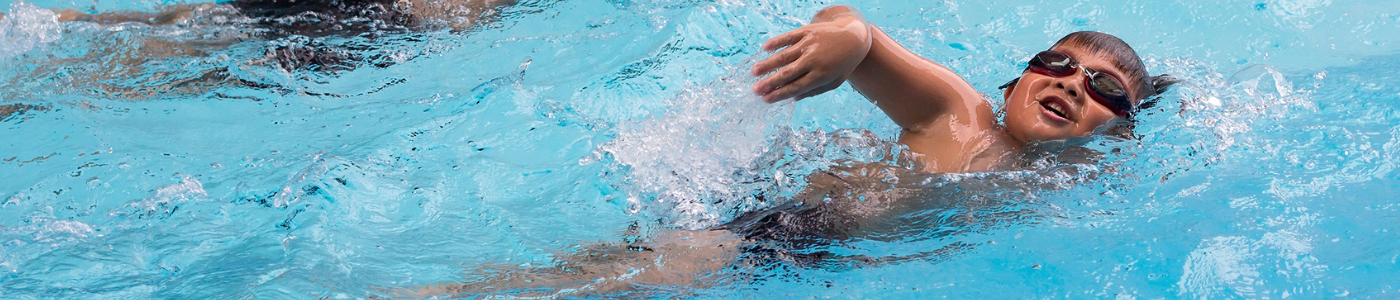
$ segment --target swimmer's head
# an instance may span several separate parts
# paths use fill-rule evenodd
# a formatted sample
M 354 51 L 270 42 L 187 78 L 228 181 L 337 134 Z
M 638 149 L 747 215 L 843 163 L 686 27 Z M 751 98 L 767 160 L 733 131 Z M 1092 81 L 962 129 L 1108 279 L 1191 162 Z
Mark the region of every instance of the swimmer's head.
M 1014 137 L 1023 142 L 1039 142 L 1065 139 L 1089 135 L 1116 120 L 1128 120 L 1144 99 L 1155 95 L 1175 81 L 1166 76 L 1153 77 L 1149 76 L 1141 59 L 1129 45 L 1112 35 L 1096 32 L 1082 31 L 1069 34 L 1054 44 L 1048 51 L 1037 54 L 1020 77 L 1004 86 L 1006 130 Z

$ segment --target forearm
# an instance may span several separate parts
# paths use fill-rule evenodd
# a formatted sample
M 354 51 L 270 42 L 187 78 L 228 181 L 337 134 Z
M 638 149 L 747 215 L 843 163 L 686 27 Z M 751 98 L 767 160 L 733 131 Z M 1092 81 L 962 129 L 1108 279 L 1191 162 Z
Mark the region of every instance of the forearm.
M 882 108 L 894 121 L 907 129 L 918 131 L 920 125 L 945 112 L 950 103 L 963 99 L 981 100 L 980 96 L 966 82 L 946 68 L 919 57 L 905 49 L 876 27 L 869 24 L 857 10 L 844 6 L 830 6 L 813 16 L 812 23 L 768 40 L 762 47 L 766 50 L 784 49 L 753 65 L 752 72 L 756 76 L 772 73 L 755 84 L 754 92 L 770 103 L 791 98 L 799 99 L 816 95 L 834 89 L 849 79 L 855 88 Z
M 871 100 L 901 127 L 914 132 L 923 130 L 922 126 L 937 117 L 947 113 L 949 109 L 969 99 L 981 100 L 981 95 L 957 74 L 945 67 L 917 55 L 896 42 L 874 24 L 868 25 L 871 37 L 871 46 L 865 57 L 849 75 L 848 80 L 857 91 Z

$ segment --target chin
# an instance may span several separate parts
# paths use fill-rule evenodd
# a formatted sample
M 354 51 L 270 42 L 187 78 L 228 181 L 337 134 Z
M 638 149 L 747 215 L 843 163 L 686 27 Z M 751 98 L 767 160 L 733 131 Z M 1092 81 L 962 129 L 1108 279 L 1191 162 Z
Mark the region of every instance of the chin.
M 1047 133 L 1037 128 L 1046 126 L 1034 118 L 1038 116 L 1028 114 L 1026 109 L 1008 108 L 1004 120 L 1005 130 L 1007 134 L 1022 142 L 1035 142 L 1042 141 L 1047 137 Z
M 1006 132 L 1013 137 L 1022 142 L 1027 143 L 1045 142 L 1049 141 L 1064 140 L 1074 136 L 1070 134 L 1067 134 L 1055 126 L 1046 123 L 1040 119 L 1039 111 L 1013 110 L 1008 110 L 1004 124 Z

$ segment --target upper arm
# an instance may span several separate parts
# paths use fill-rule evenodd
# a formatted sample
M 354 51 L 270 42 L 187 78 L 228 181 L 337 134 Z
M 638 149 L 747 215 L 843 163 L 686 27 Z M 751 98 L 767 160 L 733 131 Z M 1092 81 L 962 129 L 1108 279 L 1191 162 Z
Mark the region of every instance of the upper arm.
M 926 125 L 939 117 L 954 111 L 964 111 L 957 106 L 965 106 L 976 101 L 983 101 L 980 94 L 960 76 L 947 68 L 916 55 L 894 41 L 879 28 L 869 24 L 872 40 L 870 49 L 866 56 L 849 76 L 848 80 L 857 91 L 871 100 L 879 107 L 896 123 L 905 129 L 916 133 L 922 131 Z

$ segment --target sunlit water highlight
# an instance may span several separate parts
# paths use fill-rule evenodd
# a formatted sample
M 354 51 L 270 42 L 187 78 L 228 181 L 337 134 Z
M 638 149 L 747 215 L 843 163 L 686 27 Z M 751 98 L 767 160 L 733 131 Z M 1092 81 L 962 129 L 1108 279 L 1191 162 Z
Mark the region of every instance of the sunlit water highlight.
M 548 268 L 556 255 L 589 243 L 621 241 L 633 225 L 650 234 L 665 228 L 702 228 L 726 222 L 743 212 L 777 205 L 806 186 L 808 173 L 875 162 L 908 167 L 907 151 L 893 143 L 899 128 L 849 87 L 798 103 L 762 104 L 746 90 L 755 80 L 743 75 L 764 39 L 799 26 L 828 1 L 526 1 L 503 10 L 500 20 L 465 31 L 434 30 L 373 36 L 261 39 L 257 29 L 226 11 L 204 11 L 191 22 L 164 27 L 58 22 L 43 8 L 151 9 L 160 3 L 72 2 L 12 3 L 0 26 L 0 137 L 0 298 L 360 298 L 394 288 L 473 279 L 463 274 L 486 263 Z M 725 298 L 779 295 L 851 298 L 1029 298 L 1394 297 L 1400 290 L 1400 242 L 1395 242 L 1400 141 L 1400 4 L 1384 1 L 1355 2 L 1266 0 L 1199 2 L 1121 1 L 864 2 L 857 4 L 873 22 L 915 51 L 956 70 L 987 95 L 1016 74 L 1028 56 L 1073 30 L 1104 30 L 1135 45 L 1153 71 L 1186 79 L 1141 117 L 1136 139 L 1098 138 L 1073 149 L 1104 154 L 1092 161 L 1041 160 L 1029 171 L 945 175 L 892 171 L 881 190 L 851 192 L 877 202 L 900 195 L 913 212 L 862 218 L 864 233 L 821 249 L 888 259 L 889 263 L 863 267 L 774 265 L 727 269 L 719 286 L 691 289 L 658 288 L 660 295 Z M 344 66 L 317 69 L 282 64 L 273 59 L 279 49 L 305 48 L 360 57 Z

